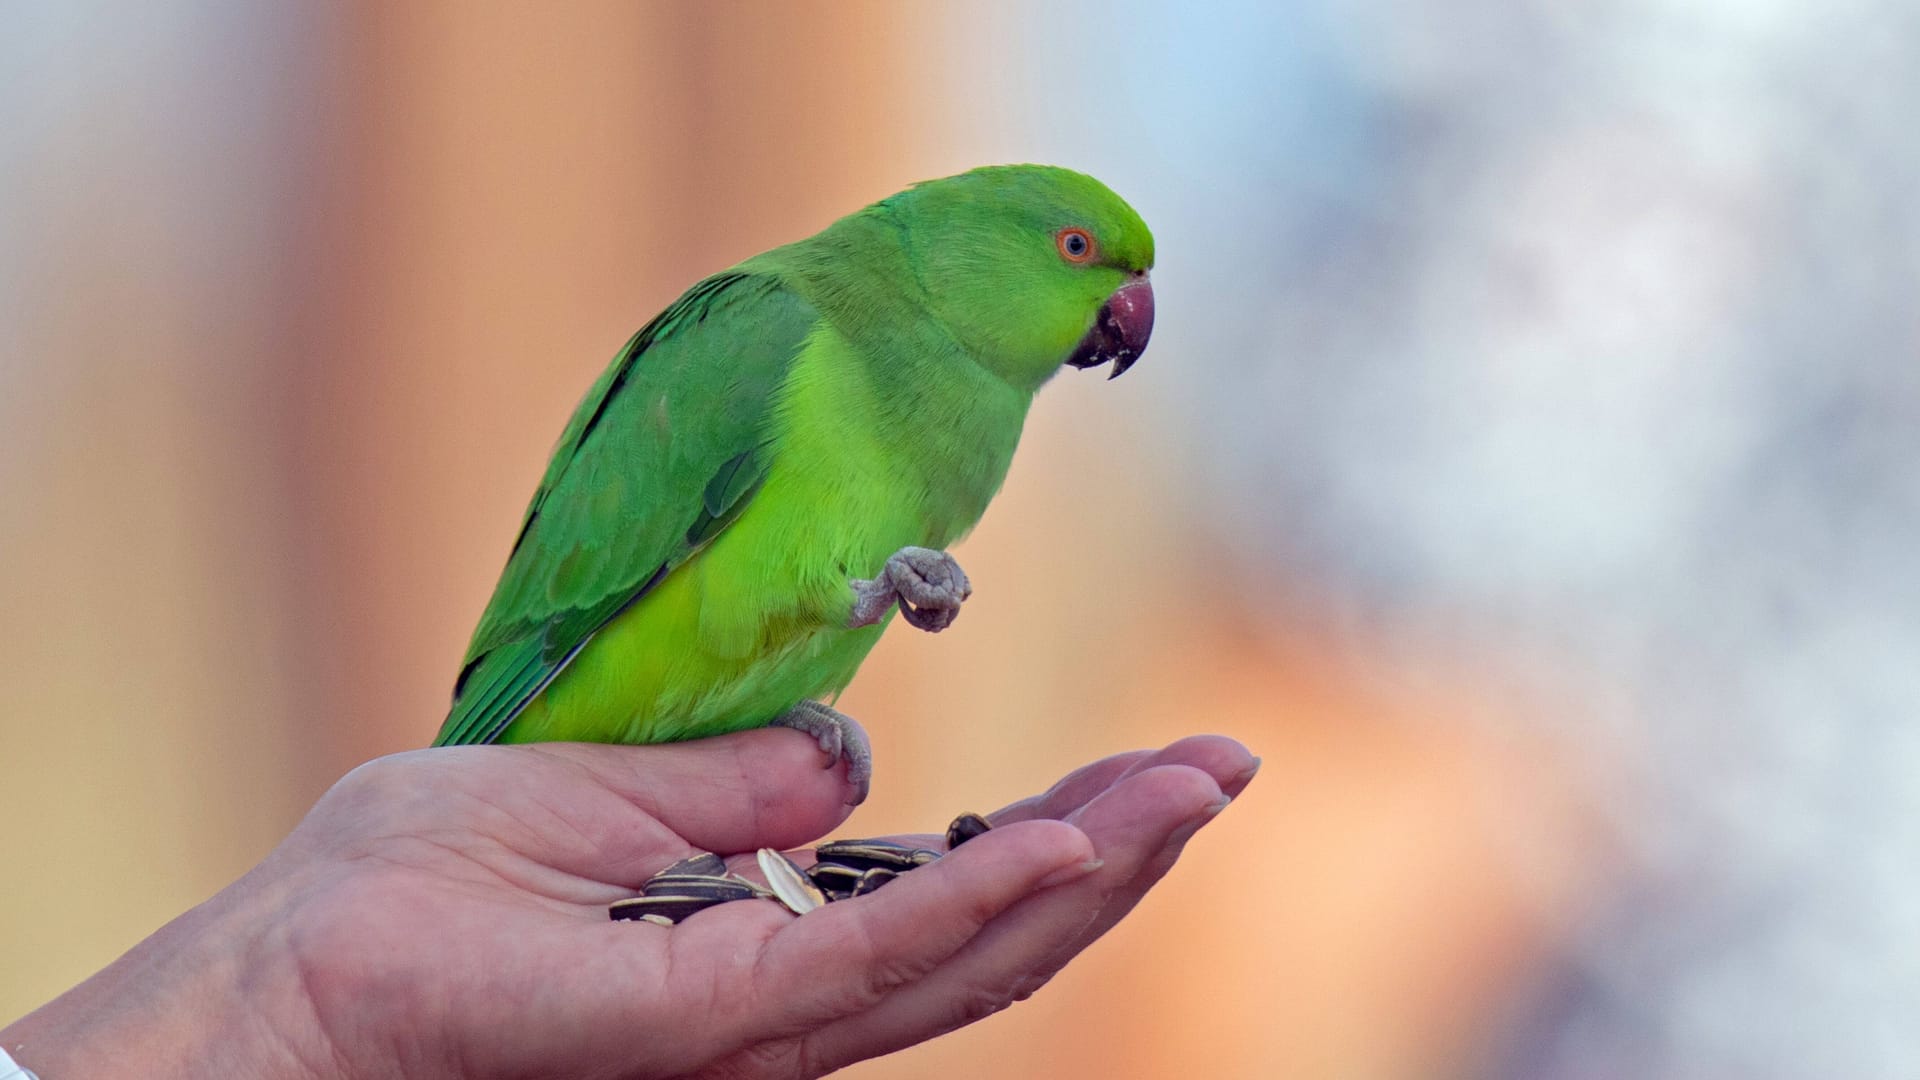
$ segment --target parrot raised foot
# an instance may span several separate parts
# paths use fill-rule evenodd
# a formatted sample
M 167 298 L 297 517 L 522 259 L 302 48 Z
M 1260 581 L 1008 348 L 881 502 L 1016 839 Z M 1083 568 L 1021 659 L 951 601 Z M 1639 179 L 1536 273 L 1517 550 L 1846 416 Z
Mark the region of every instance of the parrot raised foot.
M 818 701 L 804 700 L 770 722 L 771 726 L 786 727 L 813 736 L 827 757 L 825 767 L 830 768 L 842 760 L 847 761 L 847 777 L 855 792 L 847 805 L 860 805 L 869 794 L 872 772 L 871 748 L 864 732 L 851 718 Z
M 948 553 L 908 545 L 889 557 L 877 579 L 852 581 L 856 599 L 850 618 L 849 629 L 877 624 L 897 602 L 904 621 L 921 630 L 937 633 L 951 625 L 971 592 L 970 581 L 955 560 Z

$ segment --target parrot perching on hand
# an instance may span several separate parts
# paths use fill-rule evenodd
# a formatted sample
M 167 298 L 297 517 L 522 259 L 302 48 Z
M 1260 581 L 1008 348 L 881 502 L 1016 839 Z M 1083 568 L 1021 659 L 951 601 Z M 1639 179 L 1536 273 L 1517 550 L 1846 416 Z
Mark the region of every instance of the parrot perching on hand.
M 839 220 L 812 237 L 763 253 L 696 284 L 633 337 L 588 392 L 562 434 L 492 598 L 475 631 L 436 745 L 564 740 L 641 744 L 690 739 L 778 723 L 813 734 L 833 763 L 846 759 L 854 803 L 866 797 L 871 755 L 856 725 L 821 701 L 846 687 L 897 608 L 911 625 L 936 632 L 951 623 L 971 586 L 944 548 L 971 530 L 1003 482 L 1034 393 L 1064 365 L 1126 371 L 1145 349 L 1153 324 L 1153 239 L 1137 212 L 1097 180 L 1059 167 L 995 166 L 917 185 Z

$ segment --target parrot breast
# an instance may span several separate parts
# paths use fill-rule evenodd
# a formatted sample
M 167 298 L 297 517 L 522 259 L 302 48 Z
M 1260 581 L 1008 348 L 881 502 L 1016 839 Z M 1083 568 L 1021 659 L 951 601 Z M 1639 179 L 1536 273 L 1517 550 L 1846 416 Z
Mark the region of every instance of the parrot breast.
M 853 578 L 875 578 L 891 554 L 905 546 L 944 548 L 973 527 L 1003 480 L 1030 400 L 972 363 L 938 365 L 944 379 L 917 370 L 911 386 L 890 384 L 879 359 L 866 356 L 829 328 L 812 334 L 779 394 L 766 479 L 734 522 L 593 636 L 563 673 L 503 732 L 503 742 L 562 740 L 646 743 L 701 737 L 764 725 L 802 700 L 837 694 L 849 683 L 888 622 L 849 630 Z

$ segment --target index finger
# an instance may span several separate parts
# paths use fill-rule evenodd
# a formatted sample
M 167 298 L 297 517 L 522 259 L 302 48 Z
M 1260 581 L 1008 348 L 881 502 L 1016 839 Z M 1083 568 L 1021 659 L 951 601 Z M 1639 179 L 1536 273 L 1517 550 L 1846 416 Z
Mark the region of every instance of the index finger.
M 1185 737 L 1157 751 L 1135 751 L 1107 757 L 1073 772 L 1044 793 L 1018 801 L 989 816 L 995 825 L 1039 818 L 1066 818 L 1119 782 L 1148 769 L 1166 765 L 1188 765 L 1210 775 L 1228 797 L 1237 796 L 1257 770 L 1258 761 L 1240 742 L 1220 735 L 1201 735 Z

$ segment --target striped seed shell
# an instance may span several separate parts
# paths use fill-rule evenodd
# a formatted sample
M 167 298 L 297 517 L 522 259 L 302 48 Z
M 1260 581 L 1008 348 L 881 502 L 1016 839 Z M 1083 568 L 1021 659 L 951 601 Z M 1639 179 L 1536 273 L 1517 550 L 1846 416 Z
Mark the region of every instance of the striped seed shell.
M 882 868 L 875 868 L 865 872 L 861 877 L 859 882 L 852 891 L 852 896 L 861 896 L 875 891 L 898 876 L 897 872 Z
M 727 866 L 723 859 L 715 853 L 702 852 L 672 864 L 657 873 L 655 878 L 674 875 L 720 876 L 727 873 Z
M 763 847 L 756 854 L 757 861 L 776 897 L 796 915 L 804 915 L 828 902 L 826 895 L 811 881 L 800 867 L 780 851 Z
M 926 852 L 906 845 L 891 841 L 867 839 L 830 841 L 817 847 L 816 852 L 819 859 L 864 871 L 875 868 L 883 868 L 897 871 L 909 869 L 938 857 L 938 853 Z
M 646 915 L 657 915 L 676 923 L 700 911 L 718 904 L 723 901 L 701 897 L 679 896 L 642 896 L 614 902 L 609 908 L 609 918 L 615 920 L 637 920 Z
M 974 838 L 990 830 L 993 825 L 980 815 L 970 812 L 962 814 L 955 818 L 946 831 L 947 846 L 949 851 Z
M 642 896 L 674 896 L 704 898 L 720 902 L 752 899 L 761 892 L 755 885 L 742 879 L 728 875 L 662 874 L 648 880 L 641 888 Z
M 856 868 L 833 862 L 817 862 L 807 870 L 808 877 L 819 887 L 830 894 L 834 892 L 849 893 L 858 884 L 863 872 Z

